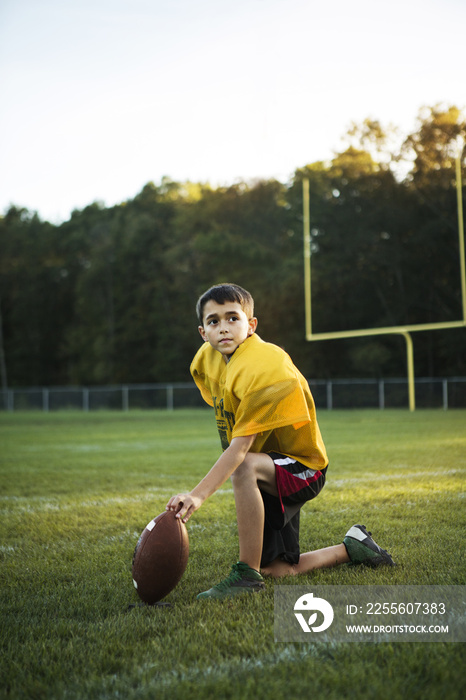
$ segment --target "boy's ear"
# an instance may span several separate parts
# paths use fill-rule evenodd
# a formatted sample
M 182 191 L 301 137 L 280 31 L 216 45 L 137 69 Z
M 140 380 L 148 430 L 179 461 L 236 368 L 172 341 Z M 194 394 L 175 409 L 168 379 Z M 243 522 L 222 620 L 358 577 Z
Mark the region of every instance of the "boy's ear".
M 204 341 L 207 342 L 207 338 L 205 333 L 204 328 L 203 326 L 198 326 L 198 329 L 201 336 Z
M 258 323 L 258 319 L 255 317 L 254 317 L 249 320 L 249 324 L 248 337 L 252 335 L 256 331 Z

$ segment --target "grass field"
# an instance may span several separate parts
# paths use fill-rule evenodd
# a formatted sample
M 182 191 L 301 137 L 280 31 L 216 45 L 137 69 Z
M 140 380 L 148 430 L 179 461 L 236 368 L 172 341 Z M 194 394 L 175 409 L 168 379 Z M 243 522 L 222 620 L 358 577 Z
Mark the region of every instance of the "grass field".
M 190 559 L 182 581 L 166 600 L 174 604 L 168 609 L 128 607 L 138 599 L 131 580 L 131 558 L 138 536 L 148 521 L 163 510 L 170 495 L 193 487 L 219 455 L 219 443 L 209 410 L 172 412 L 20 413 L 0 414 L 0 579 L 1 629 L 0 698 L 48 699 L 260 698 L 402 698 L 430 700 L 463 698 L 466 691 L 463 645 L 442 643 L 310 644 L 275 644 L 273 633 L 273 581 L 268 581 L 266 593 L 227 602 L 195 601 L 196 594 L 221 579 L 238 556 L 233 496 L 228 483 L 189 521 Z M 282 581 L 287 584 L 464 584 L 464 476 L 466 465 L 466 411 L 421 411 L 411 414 L 406 411 L 320 412 L 320 423 L 330 458 L 328 481 L 323 493 L 303 510 L 301 533 L 302 551 L 339 543 L 350 525 L 363 522 L 399 564 L 395 569 L 373 570 L 344 566 Z

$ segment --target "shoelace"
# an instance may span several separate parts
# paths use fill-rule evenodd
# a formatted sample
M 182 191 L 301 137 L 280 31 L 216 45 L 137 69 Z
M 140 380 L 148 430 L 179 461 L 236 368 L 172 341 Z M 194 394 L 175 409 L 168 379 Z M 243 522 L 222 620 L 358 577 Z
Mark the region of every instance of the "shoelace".
M 242 577 L 236 565 L 233 565 L 230 573 L 228 577 L 224 580 L 218 584 L 213 587 L 221 592 L 222 591 L 229 587 L 232 584 L 242 579 Z

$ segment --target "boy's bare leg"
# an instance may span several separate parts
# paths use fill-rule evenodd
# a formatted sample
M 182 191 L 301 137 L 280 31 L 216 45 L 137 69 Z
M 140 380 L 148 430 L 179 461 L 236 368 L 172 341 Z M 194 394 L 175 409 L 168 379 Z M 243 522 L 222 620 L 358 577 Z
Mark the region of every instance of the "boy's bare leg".
M 234 492 L 236 509 L 239 541 L 239 559 L 259 572 L 262 551 L 264 522 L 264 506 L 259 487 L 271 494 L 278 496 L 275 478 L 275 466 L 270 456 L 259 453 L 249 453 L 244 461 L 235 471 L 231 478 Z
M 294 565 L 278 559 L 261 569 L 261 573 L 277 578 L 288 575 L 292 575 L 303 574 L 315 569 L 332 567 L 341 564 L 351 562 L 344 544 L 339 544 L 322 549 L 301 554 L 298 564 Z
M 231 478 L 235 497 L 240 552 L 239 559 L 254 569 L 259 570 L 263 544 L 264 512 L 264 505 L 259 488 L 273 495 L 278 496 L 276 484 L 275 466 L 270 456 L 265 454 L 250 452 L 244 461 L 235 471 Z M 301 554 L 298 564 L 292 565 L 280 559 L 274 561 L 261 569 L 261 573 L 277 578 L 281 576 L 303 574 L 315 569 L 331 567 L 351 561 L 344 544 L 339 544 L 330 547 Z

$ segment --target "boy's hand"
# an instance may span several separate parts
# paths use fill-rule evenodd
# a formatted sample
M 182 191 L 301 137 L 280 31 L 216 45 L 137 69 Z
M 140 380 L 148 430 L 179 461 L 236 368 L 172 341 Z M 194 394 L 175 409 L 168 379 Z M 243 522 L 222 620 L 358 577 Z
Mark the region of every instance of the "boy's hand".
M 194 512 L 201 507 L 203 500 L 200 498 L 187 493 L 188 494 L 178 494 L 172 497 L 167 504 L 166 510 L 171 510 L 176 512 L 176 517 L 182 519 L 182 523 L 186 523 Z

